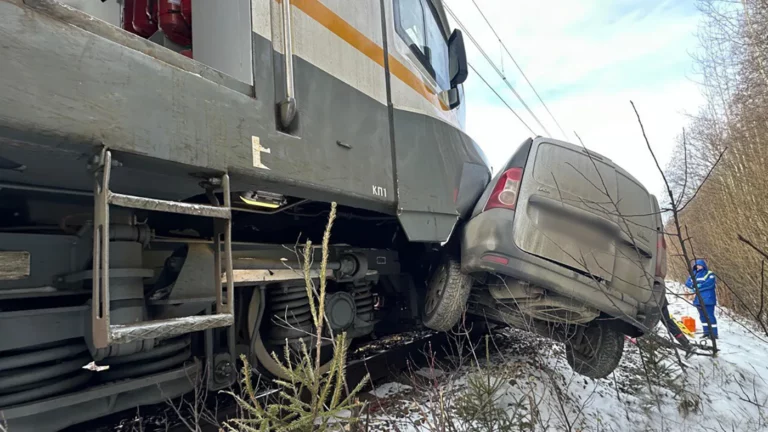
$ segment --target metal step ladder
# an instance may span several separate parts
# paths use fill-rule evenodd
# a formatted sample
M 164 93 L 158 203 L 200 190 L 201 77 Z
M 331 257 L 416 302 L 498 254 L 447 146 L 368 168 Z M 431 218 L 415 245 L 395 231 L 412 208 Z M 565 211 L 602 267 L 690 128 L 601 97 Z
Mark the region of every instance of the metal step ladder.
M 193 332 L 234 325 L 234 297 L 231 234 L 231 204 L 229 178 L 226 173 L 220 179 L 213 179 L 223 190 L 224 206 L 175 202 L 115 193 L 109 189 L 112 155 L 108 149 L 104 149 L 99 156 L 94 172 L 94 215 L 92 328 L 94 347 L 105 348 L 110 345 L 156 338 L 161 339 Z M 109 243 L 110 205 L 129 208 L 198 216 L 216 219 L 214 235 L 215 278 L 216 308 L 213 314 L 182 317 L 170 319 L 143 322 L 127 325 L 110 325 L 109 254 Z M 222 283 L 222 236 L 224 245 L 224 263 L 226 275 L 226 293 Z

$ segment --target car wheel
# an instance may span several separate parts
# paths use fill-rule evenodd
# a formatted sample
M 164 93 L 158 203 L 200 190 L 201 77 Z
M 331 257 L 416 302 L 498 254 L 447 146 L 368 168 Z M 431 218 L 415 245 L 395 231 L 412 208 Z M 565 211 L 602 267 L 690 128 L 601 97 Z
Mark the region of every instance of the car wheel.
M 596 379 L 604 378 L 614 371 L 622 358 L 624 347 L 624 334 L 619 331 L 607 320 L 594 321 L 572 340 L 566 343 L 566 359 L 573 370 L 581 375 Z
M 472 281 L 470 276 L 462 273 L 458 262 L 452 259 L 444 258 L 430 279 L 425 304 L 423 322 L 426 327 L 438 331 L 446 331 L 452 328 L 460 319 L 466 305 L 470 292 Z

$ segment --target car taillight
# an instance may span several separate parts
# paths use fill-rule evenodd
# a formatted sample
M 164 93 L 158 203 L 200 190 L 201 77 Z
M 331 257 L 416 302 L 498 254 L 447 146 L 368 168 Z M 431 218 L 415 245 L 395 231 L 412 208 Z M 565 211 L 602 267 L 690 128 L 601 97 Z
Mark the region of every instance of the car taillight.
M 667 271 L 667 247 L 664 235 L 663 233 L 659 233 L 657 243 L 657 248 L 656 269 L 655 273 L 656 277 L 665 278 Z
M 502 208 L 514 210 L 516 205 L 523 170 L 520 168 L 511 168 L 503 173 L 494 188 L 483 211 L 495 208 Z

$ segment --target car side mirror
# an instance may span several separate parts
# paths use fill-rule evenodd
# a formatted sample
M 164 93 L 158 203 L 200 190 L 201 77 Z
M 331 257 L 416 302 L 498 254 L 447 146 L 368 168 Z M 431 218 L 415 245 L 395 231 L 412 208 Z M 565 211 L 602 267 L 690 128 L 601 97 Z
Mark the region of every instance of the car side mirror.
M 450 83 L 452 88 L 454 89 L 459 85 L 465 82 L 468 76 L 468 66 L 464 42 L 462 33 L 459 29 L 455 29 L 448 40 L 449 62 L 449 71 L 451 79 Z

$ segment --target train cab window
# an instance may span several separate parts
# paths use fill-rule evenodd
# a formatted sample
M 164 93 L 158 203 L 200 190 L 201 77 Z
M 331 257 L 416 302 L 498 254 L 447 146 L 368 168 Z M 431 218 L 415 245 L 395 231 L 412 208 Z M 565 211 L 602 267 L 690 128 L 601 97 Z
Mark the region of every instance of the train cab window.
M 408 45 L 410 49 L 436 81 L 441 89 L 446 90 L 450 88 L 450 81 L 448 77 L 449 59 L 447 42 L 436 12 L 429 0 L 395 0 L 395 27 L 398 34 Z
M 396 0 L 396 21 L 398 34 L 407 42 L 409 46 L 413 46 L 420 50 L 426 47 L 426 27 L 425 18 L 426 16 L 422 0 Z

